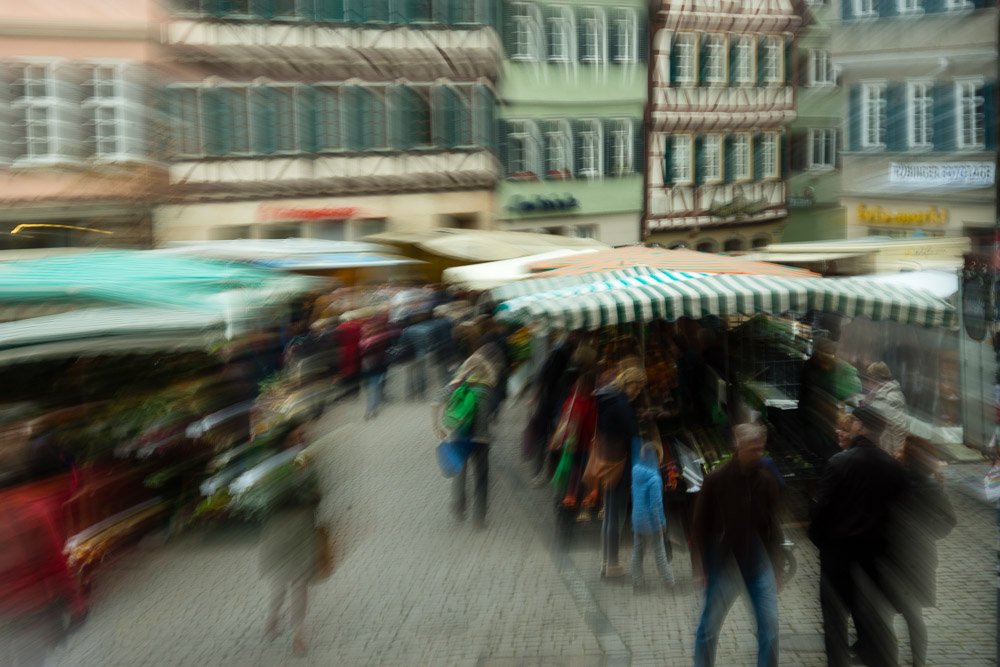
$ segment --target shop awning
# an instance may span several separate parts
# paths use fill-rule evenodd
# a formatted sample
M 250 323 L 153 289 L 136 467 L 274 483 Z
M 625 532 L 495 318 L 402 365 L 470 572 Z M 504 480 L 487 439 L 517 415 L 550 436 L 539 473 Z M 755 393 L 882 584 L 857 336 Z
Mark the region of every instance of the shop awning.
M 596 249 L 586 248 L 579 249 L 561 249 L 524 257 L 448 268 L 442 272 L 443 282 L 464 284 L 472 289 L 490 289 L 504 284 L 529 278 L 533 275 L 529 268 L 533 262 L 576 254 L 596 252 Z
M 555 276 L 621 269 L 642 266 L 663 271 L 680 271 L 731 274 L 748 274 L 787 277 L 815 277 L 819 275 L 804 269 L 748 260 L 741 257 L 734 257 L 679 249 L 673 250 L 632 246 L 595 253 L 582 257 L 571 257 L 545 261 L 532 266 L 533 270 Z
M 313 254 L 294 257 L 258 260 L 256 264 L 270 268 L 285 270 L 332 270 L 350 268 L 367 268 L 386 267 L 417 264 L 423 264 L 418 260 L 383 253 L 361 252 L 351 252 L 349 253 L 321 254 Z
M 923 326 L 950 326 L 955 310 L 947 303 L 926 292 L 898 286 L 886 290 L 885 285 L 859 279 L 787 278 L 741 275 L 713 275 L 696 279 L 621 288 L 554 298 L 525 297 L 508 300 L 498 306 L 496 314 L 501 321 L 519 324 L 542 320 L 552 327 L 571 329 L 595 329 L 614 324 L 652 321 L 660 319 L 671 321 L 684 317 L 699 319 L 708 316 L 803 313 L 813 310 L 839 313 L 846 316 L 892 321 Z
M 604 282 L 638 276 L 646 276 L 665 272 L 642 266 L 624 269 L 600 272 L 593 272 L 553 277 L 542 277 L 550 274 L 535 274 L 535 277 L 518 282 L 494 288 L 488 294 L 489 301 L 498 303 L 523 296 L 544 293 L 552 290 L 598 282 Z M 668 274 L 679 279 L 704 276 L 709 274 L 679 271 L 672 271 Z

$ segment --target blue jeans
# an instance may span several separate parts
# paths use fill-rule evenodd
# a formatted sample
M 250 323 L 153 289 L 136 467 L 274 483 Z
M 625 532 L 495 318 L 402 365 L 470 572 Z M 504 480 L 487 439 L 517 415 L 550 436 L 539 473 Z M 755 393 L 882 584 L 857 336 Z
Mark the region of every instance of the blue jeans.
M 756 619 L 758 642 L 758 667 L 775 667 L 778 663 L 778 633 L 777 586 L 773 570 L 769 564 L 756 574 L 743 574 L 741 578 L 737 568 L 728 569 L 722 568 L 707 573 L 706 602 L 697 632 L 695 651 L 695 667 L 706 667 L 714 664 L 719 632 L 727 614 L 740 591 L 740 577 L 745 584 Z
M 366 380 L 367 390 L 367 401 L 366 414 L 370 415 L 379 407 L 384 400 L 384 386 L 386 378 L 386 371 L 369 373 Z

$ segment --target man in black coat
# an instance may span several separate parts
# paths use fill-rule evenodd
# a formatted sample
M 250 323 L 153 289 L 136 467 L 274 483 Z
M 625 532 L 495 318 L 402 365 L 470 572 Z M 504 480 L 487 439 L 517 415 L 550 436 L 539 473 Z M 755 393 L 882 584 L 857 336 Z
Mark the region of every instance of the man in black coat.
M 838 667 L 850 664 L 847 636 L 847 612 L 853 616 L 858 633 L 858 656 L 870 667 L 896 665 L 897 647 L 892 624 L 894 614 L 882 595 L 878 566 L 885 559 L 891 506 L 904 489 L 905 480 L 903 467 L 876 444 L 886 421 L 877 411 L 867 406 L 854 411 L 859 431 L 852 440 L 850 448 L 831 457 L 825 469 L 817 493 L 809 535 L 820 551 L 821 579 L 821 600 L 828 665 Z

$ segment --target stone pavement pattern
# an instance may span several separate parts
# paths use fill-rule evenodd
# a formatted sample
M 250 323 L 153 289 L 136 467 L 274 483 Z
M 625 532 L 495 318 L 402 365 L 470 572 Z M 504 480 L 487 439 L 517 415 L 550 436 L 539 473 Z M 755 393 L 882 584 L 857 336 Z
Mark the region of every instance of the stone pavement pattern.
M 450 516 L 447 505 L 450 482 L 442 478 L 434 461 L 429 409 L 423 401 L 393 401 L 373 422 L 360 421 L 364 406 L 353 398 L 332 406 L 315 431 L 327 444 L 318 460 L 327 490 L 321 512 L 330 523 L 336 540 L 338 568 L 330 579 L 309 590 L 309 656 L 293 660 L 289 632 L 270 643 L 262 638 L 268 591 L 257 570 L 255 530 L 229 527 L 195 532 L 165 544 L 150 538 L 109 567 L 95 585 L 92 610 L 85 624 L 52 654 L 49 664 L 69 667 L 155 665 L 479 665 L 486 667 L 525 665 L 691 665 L 694 633 L 701 604 L 684 551 L 675 549 L 676 590 L 633 594 L 627 578 L 613 583 L 600 581 L 596 525 L 579 528 L 566 552 L 554 547 L 551 503 L 546 489 L 528 489 L 526 468 L 518 460 L 524 409 L 510 406 L 501 415 L 491 456 L 490 505 L 487 530 L 480 532 Z M 940 546 L 939 609 L 927 611 L 931 665 L 994 665 L 993 517 L 989 507 L 952 493 L 961 524 Z M 780 598 L 782 664 L 824 666 L 815 553 L 802 535 L 792 535 L 798 544 L 799 573 Z M 719 641 L 718 665 L 749 665 L 755 662 L 755 637 L 745 604 L 735 603 Z M 896 624 L 904 665 L 910 661 L 904 625 L 898 616 Z M 631 540 L 625 536 L 622 556 L 628 561 Z M 653 563 L 647 558 L 647 576 L 653 574 Z M 394 381 L 394 398 L 403 395 Z

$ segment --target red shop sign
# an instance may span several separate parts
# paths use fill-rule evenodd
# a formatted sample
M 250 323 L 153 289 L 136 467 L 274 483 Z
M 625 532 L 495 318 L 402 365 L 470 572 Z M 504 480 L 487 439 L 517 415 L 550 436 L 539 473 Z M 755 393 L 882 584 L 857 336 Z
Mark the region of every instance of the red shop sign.
M 261 205 L 258 210 L 258 220 L 303 220 L 326 219 L 338 219 L 358 217 L 362 215 L 362 209 L 350 206 L 341 207 L 301 208 Z

